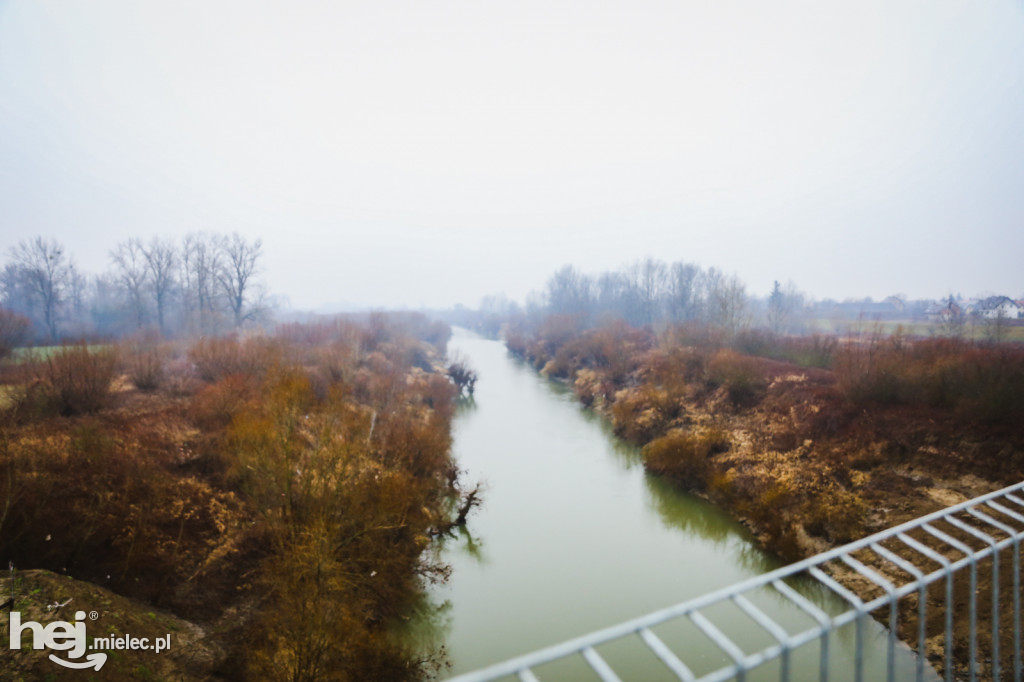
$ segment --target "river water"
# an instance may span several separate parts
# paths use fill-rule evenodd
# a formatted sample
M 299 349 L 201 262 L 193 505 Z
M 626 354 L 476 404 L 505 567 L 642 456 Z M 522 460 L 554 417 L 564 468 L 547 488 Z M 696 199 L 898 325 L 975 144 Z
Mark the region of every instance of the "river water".
M 645 473 L 638 450 L 616 438 L 602 419 L 579 405 L 571 392 L 509 355 L 501 343 L 457 330 L 449 348 L 462 352 L 479 374 L 474 401 L 461 408 L 454 422 L 454 453 L 467 483 L 484 483 L 484 504 L 473 512 L 464 531 L 437 544 L 438 558 L 452 567 L 450 581 L 430 588 L 427 606 L 415 629 L 425 648 L 444 646 L 453 674 L 469 671 L 681 602 L 778 567 L 778 561 L 756 548 L 745 528 L 714 507 Z M 695 636 L 679 631 L 672 645 L 694 672 L 707 672 L 726 662 L 725 656 Z M 636 679 L 660 679 L 668 671 L 642 651 L 614 651 L 608 651 Z M 833 680 L 852 670 L 853 629 L 833 637 Z M 872 621 L 869 625 L 868 670 L 884 677 L 885 631 Z M 761 605 L 783 624 L 803 630 L 810 625 L 805 616 L 777 600 Z M 554 679 L 591 679 L 568 663 L 554 669 Z M 902 646 L 897 661 L 901 678 L 913 670 L 914 656 Z M 799 657 L 809 677 L 817 669 L 815 645 Z M 760 630 L 749 635 L 763 647 L 772 643 Z M 822 607 L 835 610 L 840 605 L 826 602 Z

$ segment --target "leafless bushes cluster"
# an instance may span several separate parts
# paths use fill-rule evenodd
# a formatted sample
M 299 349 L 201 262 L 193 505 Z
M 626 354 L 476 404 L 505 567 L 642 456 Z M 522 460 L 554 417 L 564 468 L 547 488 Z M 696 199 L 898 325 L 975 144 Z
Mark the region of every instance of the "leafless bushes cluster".
M 710 457 L 727 450 L 729 446 L 729 436 L 721 429 L 713 428 L 697 433 L 691 433 L 680 430 L 673 430 L 649 442 L 643 449 L 643 455 L 646 468 L 650 471 L 663 476 L 687 489 L 701 489 L 706 486 L 711 470 Z
M 920 405 L 949 411 L 958 418 L 993 424 L 1010 425 L 1024 423 L 1024 349 L 1016 346 L 978 344 L 956 339 L 909 339 L 899 334 L 886 337 L 878 334 L 865 341 L 845 343 L 837 357 L 836 374 L 841 390 L 853 402 L 864 405 Z
M 26 317 L 9 310 L 0 309 L 0 361 L 9 357 L 14 349 L 27 344 L 31 336 L 31 321 Z
M 468 359 L 458 353 L 450 355 L 447 370 L 447 374 L 461 394 L 473 396 L 475 391 L 475 385 L 478 380 L 478 373 L 470 367 Z
M 21 380 L 8 388 L 12 406 L 19 419 L 35 419 L 56 415 L 69 416 L 93 414 L 107 407 L 112 399 L 112 385 L 118 369 L 118 355 L 112 347 L 91 347 L 83 343 L 50 349 L 44 357 L 29 357 L 12 373 Z
M 48 401 L 46 409 L 27 410 L 24 400 L 0 411 L 0 553 L 20 566 L 65 570 L 193 619 L 217 619 L 241 597 L 251 606 L 227 637 L 234 676 L 256 679 L 408 679 L 420 676 L 424 664 L 387 635 L 427 579 L 444 577 L 444 568 L 430 563 L 422 553 L 432 535 L 458 522 L 479 500 L 479 490 L 462 494 L 450 454 L 450 420 L 457 389 L 438 367 L 442 354 L 409 331 L 446 342 L 447 332 L 419 319 L 381 316 L 369 320 L 285 329 L 279 338 L 204 338 L 183 349 L 140 337 L 116 347 L 69 346 L 27 365 L 25 385 Z

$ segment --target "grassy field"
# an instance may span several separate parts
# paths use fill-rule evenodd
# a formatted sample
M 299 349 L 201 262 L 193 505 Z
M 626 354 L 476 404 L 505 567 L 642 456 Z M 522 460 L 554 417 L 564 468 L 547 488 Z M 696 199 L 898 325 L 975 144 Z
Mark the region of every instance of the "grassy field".
M 50 346 L 22 347 L 14 349 L 10 359 L 14 364 L 35 360 L 45 360 L 66 346 L 54 345 Z M 87 346 L 89 352 L 96 352 L 108 348 L 109 344 L 91 344 Z
M 822 318 L 809 321 L 808 326 L 823 333 L 837 334 L 841 336 L 853 333 L 890 335 L 900 332 L 906 335 L 924 337 L 939 337 L 948 335 L 941 325 L 919 320 L 889 320 L 883 321 L 867 320 L 831 319 Z M 1024 342 L 1024 324 L 1007 324 L 1002 331 L 1002 341 L 1020 343 Z M 983 340 L 987 337 L 984 325 L 967 323 L 963 328 L 963 338 L 971 340 Z

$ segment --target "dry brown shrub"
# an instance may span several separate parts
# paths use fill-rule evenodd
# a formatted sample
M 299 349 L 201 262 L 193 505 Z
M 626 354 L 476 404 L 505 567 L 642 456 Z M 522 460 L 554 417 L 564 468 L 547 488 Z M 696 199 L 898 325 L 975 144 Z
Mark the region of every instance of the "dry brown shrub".
M 805 510 L 802 516 L 806 520 L 805 525 L 808 532 L 825 538 L 836 545 L 850 542 L 862 536 L 864 532 L 864 522 L 867 512 L 867 504 L 861 497 L 837 485 L 830 485 L 827 490 L 810 495 L 805 504 Z
M 858 405 L 915 405 L 950 410 L 959 418 L 992 425 L 1016 425 L 1024 421 L 1024 350 L 1016 346 L 980 345 L 953 339 L 932 339 L 910 340 L 900 335 L 885 337 L 877 334 L 863 342 L 849 342 L 840 351 L 836 365 L 837 384 L 848 400 Z
M 742 355 L 728 349 L 721 349 L 712 356 L 707 366 L 707 380 L 710 385 L 716 387 L 724 387 L 731 403 L 736 406 L 748 407 L 759 401 L 767 387 L 767 380 L 757 360 L 751 357 Z
M 106 414 L 62 423 L 59 430 L 50 421 L 9 432 L 0 456 L 0 472 L 16 472 L 0 487 L 11 512 L 0 517 L 0 552 L 18 565 L 42 567 L 88 579 L 131 595 L 166 603 L 174 600 L 170 586 L 189 578 L 221 541 L 228 528 L 237 525 L 241 509 L 232 495 L 213 490 L 207 483 L 172 473 L 161 460 L 146 453 L 139 438 L 146 435 L 136 422 Z
M 710 429 L 698 434 L 674 430 L 644 446 L 642 453 L 646 469 L 653 473 L 665 477 L 682 486 L 692 489 L 702 489 L 706 487 L 712 469 L 709 460 L 711 456 L 727 449 L 729 444 L 727 435 L 722 431 L 715 429 Z
M 664 433 L 669 424 L 683 413 L 683 408 L 678 398 L 667 391 L 647 384 L 641 386 L 616 392 L 611 411 L 614 429 L 617 435 L 633 443 L 643 444 Z
M 169 353 L 166 349 L 159 346 L 151 346 L 149 347 L 136 347 L 121 352 L 125 357 L 126 372 L 129 379 L 137 389 L 147 392 L 155 391 L 163 386 L 165 378 L 165 367 Z
M 409 327 L 384 327 L 378 318 L 376 352 L 368 356 L 352 345 L 333 367 L 320 368 L 316 347 L 288 348 L 282 342 L 207 340 L 194 346 L 189 367 L 170 367 L 165 389 L 179 376 L 184 394 L 199 389 L 186 400 L 128 392 L 120 408 L 86 418 L 0 421 L 0 554 L 22 564 L 64 569 L 130 594 L 225 622 L 225 608 L 240 599 L 245 601 L 235 633 L 243 631 L 225 674 L 263 679 L 422 679 L 426 663 L 393 640 L 390 627 L 405 613 L 424 580 L 445 573 L 423 556 L 430 537 L 450 517 L 450 498 L 457 490 L 457 471 L 449 455 L 455 389 L 445 376 L 410 368 Z M 422 324 L 423 333 L 443 336 L 441 328 Z M 314 390 L 313 375 L 324 380 L 323 391 Z
M 702 348 L 663 346 L 647 354 L 644 358 L 641 372 L 647 381 L 663 386 L 678 393 L 683 393 L 688 385 L 704 383 L 710 353 Z
M 164 367 L 162 386 L 168 394 L 180 397 L 195 395 L 205 384 L 200 380 L 193 364 L 185 355 L 178 355 L 168 359 Z
M 83 342 L 72 346 L 65 346 L 51 353 L 48 358 L 35 366 L 38 380 L 26 397 L 45 413 L 52 412 L 67 416 L 96 413 L 109 405 L 112 397 L 111 384 L 116 374 L 117 354 L 112 347 L 91 348 Z
M 519 330 L 510 330 L 505 333 L 505 344 L 507 349 L 514 355 L 525 359 L 527 356 L 528 345 L 529 343 L 526 334 Z
M 226 428 L 236 414 L 248 403 L 257 400 L 259 393 L 259 386 L 253 377 L 236 374 L 226 376 L 215 383 L 205 386 L 194 396 L 189 409 L 191 417 L 202 430 L 217 433 Z
M 733 341 L 733 347 L 744 354 L 792 362 L 805 367 L 827 368 L 832 365 L 838 346 L 838 339 L 833 335 L 814 334 L 807 336 L 780 336 L 764 330 L 747 330 L 738 334 Z
M 188 358 L 192 362 L 199 377 L 204 381 L 212 383 L 230 375 L 245 375 L 258 376 L 282 362 L 285 349 L 283 344 L 274 340 L 260 337 L 240 340 L 235 337 L 211 337 L 198 340 L 188 351 Z
M 553 357 L 544 368 L 545 374 L 563 378 L 571 378 L 584 369 L 598 370 L 612 384 L 621 385 L 635 368 L 641 353 L 653 345 L 653 338 L 649 331 L 634 329 L 619 319 L 595 329 L 582 331 L 573 337 L 566 337 L 565 320 L 556 318 L 541 327 L 538 336 L 549 349 L 554 349 Z M 544 333 L 553 334 L 553 338 L 544 337 Z
M 725 506 L 731 506 L 734 502 L 737 492 L 733 473 L 729 470 L 723 471 L 713 468 L 708 478 L 706 486 L 707 492 L 711 499 Z
M 0 308 L 0 360 L 7 358 L 15 348 L 23 346 L 28 343 L 31 336 L 31 322 L 27 317 L 6 309 Z

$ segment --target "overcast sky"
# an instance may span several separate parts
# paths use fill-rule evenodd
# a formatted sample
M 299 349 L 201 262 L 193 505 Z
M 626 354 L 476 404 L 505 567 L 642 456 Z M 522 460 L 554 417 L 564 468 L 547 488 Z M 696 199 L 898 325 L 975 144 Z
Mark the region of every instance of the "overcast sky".
M 564 263 L 595 273 L 650 255 L 735 272 L 754 294 L 766 294 L 776 278 L 818 297 L 940 297 L 947 293 L 1024 295 L 1024 3 L 1008 0 L 741 1 L 737 0 L 390 0 L 332 2 L 72 0 L 0 0 L 0 254 L 27 236 L 53 236 L 65 244 L 83 269 L 96 273 L 109 267 L 108 251 L 127 237 L 177 236 L 196 230 L 235 231 L 264 241 L 267 282 L 300 309 L 343 300 L 382 306 L 476 305 L 483 295 L 503 291 L 520 301 Z

